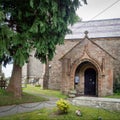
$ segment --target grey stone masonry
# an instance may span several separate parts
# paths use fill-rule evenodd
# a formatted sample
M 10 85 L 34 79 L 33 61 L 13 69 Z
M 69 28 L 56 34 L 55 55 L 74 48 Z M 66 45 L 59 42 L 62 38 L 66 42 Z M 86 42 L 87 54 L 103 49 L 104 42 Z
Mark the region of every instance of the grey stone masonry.
M 73 102 L 74 105 L 81 106 L 88 106 L 93 107 L 100 108 L 112 111 L 120 111 L 120 99 L 106 98 L 91 97 L 78 97 L 74 98 L 72 102 Z

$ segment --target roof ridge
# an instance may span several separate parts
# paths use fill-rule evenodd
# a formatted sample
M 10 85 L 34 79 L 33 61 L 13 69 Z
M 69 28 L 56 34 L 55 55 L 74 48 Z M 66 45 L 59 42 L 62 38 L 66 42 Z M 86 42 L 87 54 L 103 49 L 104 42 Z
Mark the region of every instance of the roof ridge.
M 80 21 L 77 22 L 88 22 L 101 21 L 105 21 L 116 20 L 120 20 L 120 18 L 110 18 L 106 19 L 107 18 L 103 19 L 92 20 Z

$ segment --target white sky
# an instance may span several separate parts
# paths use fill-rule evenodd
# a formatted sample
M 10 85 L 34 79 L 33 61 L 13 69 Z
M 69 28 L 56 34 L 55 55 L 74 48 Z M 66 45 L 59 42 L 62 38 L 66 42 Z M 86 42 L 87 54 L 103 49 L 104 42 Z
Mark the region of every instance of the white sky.
M 86 5 L 81 6 L 77 11 L 77 15 L 78 14 L 80 18 L 82 18 L 83 21 L 90 20 L 105 19 L 116 18 L 120 18 L 120 5 L 120 0 L 87 0 L 88 4 Z M 7 65 L 5 69 L 4 66 L 2 69 L 5 74 L 6 78 L 7 77 L 11 76 L 12 66 L 13 65 Z M 119 2 L 118 2 L 110 8 L 103 13 L 97 17 L 95 17 L 96 15 L 97 15 L 105 9 L 112 5 L 114 2 L 118 1 L 119 1 Z M 92 19 L 94 17 L 96 18 Z
M 97 19 L 105 19 L 116 18 L 120 18 L 120 5 L 120 0 L 87 0 L 88 4 L 86 5 L 81 6 L 77 11 L 77 15 L 78 14 L 80 18 L 82 18 L 83 21 L 89 20 L 93 20 L 92 18 L 94 17 L 102 11 L 110 6 L 117 1 L 119 1 L 119 2 L 118 2 L 112 6 L 112 7 L 108 9 L 103 13 L 94 19 L 94 20 Z
M 12 70 L 13 66 L 14 65 L 10 64 L 5 67 L 2 67 L 2 71 L 5 73 L 5 77 L 10 77 L 11 75 Z

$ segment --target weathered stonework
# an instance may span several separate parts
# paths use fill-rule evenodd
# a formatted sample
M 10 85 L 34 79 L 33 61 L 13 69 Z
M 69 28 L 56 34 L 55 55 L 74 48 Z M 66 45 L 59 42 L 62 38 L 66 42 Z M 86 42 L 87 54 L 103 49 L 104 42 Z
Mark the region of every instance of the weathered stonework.
M 74 105 L 81 106 L 87 106 L 94 107 L 99 109 L 100 108 L 105 110 L 116 111 L 120 111 L 120 99 L 105 98 L 101 98 L 91 97 L 78 97 L 74 98 L 72 102 Z
M 49 82 L 49 89 L 61 90 L 63 92 L 67 94 L 68 94 L 70 90 L 76 89 L 75 86 L 74 79 L 76 74 L 79 75 L 80 81 L 77 86 L 77 89 L 81 95 L 87 95 L 102 96 L 109 95 L 113 93 L 113 83 L 115 79 L 119 73 L 120 69 L 120 28 L 120 19 L 115 20 L 95 21 L 89 23 L 88 21 L 86 25 L 78 27 L 80 23 L 75 24 L 76 29 L 74 28 L 73 30 L 77 30 L 76 34 L 74 31 L 73 32 L 73 36 L 68 36 L 66 37 L 63 45 L 60 45 L 56 47 L 56 53 L 52 61 L 50 61 L 49 66 L 49 75 L 50 73 Z M 42 79 L 44 74 L 44 65 L 40 63 L 40 61 L 35 59 L 32 57 L 30 57 L 29 62 L 26 66 L 23 71 L 25 77 L 25 73 L 28 79 L 32 78 L 37 77 L 38 77 Z M 94 87 L 94 93 L 89 93 L 88 90 L 86 94 L 86 86 L 87 79 L 85 78 L 89 76 L 89 70 L 93 71 L 95 79 L 96 80 L 91 83 L 95 84 Z M 83 32 L 87 29 L 88 29 L 88 34 Z M 114 26 L 117 25 L 117 27 Z M 34 52 L 32 55 L 33 56 Z M 24 71 L 26 70 L 27 72 Z
M 38 80 L 40 81 L 37 81 L 38 83 L 42 85 L 43 84 L 43 80 L 44 70 L 45 69 L 44 64 L 42 64 L 39 60 L 34 58 L 34 51 L 33 51 L 30 56 L 29 61 L 28 63 L 23 66 L 22 75 L 23 81 L 27 79 L 27 83 L 33 83 L 34 81 L 35 79 L 35 81 Z
M 79 88 L 79 91 L 82 93 L 84 93 L 84 84 L 85 80 L 84 73 L 88 68 L 92 68 L 95 69 L 97 78 L 96 79 L 96 95 L 98 96 L 102 96 L 112 94 L 113 86 L 113 67 L 112 63 L 115 58 L 113 57 L 109 54 L 102 48 L 97 44 L 87 38 L 85 38 L 80 42 L 73 48 L 61 59 L 62 63 L 62 77 L 63 79 L 61 89 L 63 92 L 67 93 L 70 91 L 68 90 L 74 89 L 74 78 L 76 69 L 79 67 L 80 70 L 78 72 L 80 79 L 80 83 L 78 84 Z M 70 64 L 69 62 L 70 60 Z M 69 64 L 71 65 L 68 65 Z

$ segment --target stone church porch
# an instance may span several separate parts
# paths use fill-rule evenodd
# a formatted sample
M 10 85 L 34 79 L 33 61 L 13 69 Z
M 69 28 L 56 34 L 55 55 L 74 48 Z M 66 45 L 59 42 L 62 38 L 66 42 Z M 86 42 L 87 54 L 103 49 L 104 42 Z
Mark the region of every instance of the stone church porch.
M 85 32 L 85 38 L 76 45 L 67 53 L 61 58 L 62 68 L 62 74 L 61 91 L 67 94 L 72 90 L 76 90 L 78 92 L 76 93 L 81 93 L 81 95 L 94 96 L 104 96 L 109 95 L 113 93 L 113 64 L 112 64 L 114 59 L 111 55 L 98 45 L 91 40 L 93 39 L 89 39 L 87 35 L 89 33 Z M 77 76 L 78 76 L 80 80 L 78 84 L 76 85 L 74 81 L 76 75 Z

